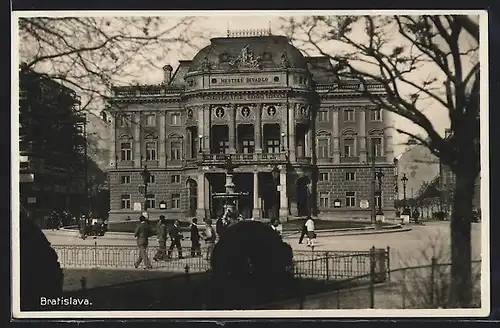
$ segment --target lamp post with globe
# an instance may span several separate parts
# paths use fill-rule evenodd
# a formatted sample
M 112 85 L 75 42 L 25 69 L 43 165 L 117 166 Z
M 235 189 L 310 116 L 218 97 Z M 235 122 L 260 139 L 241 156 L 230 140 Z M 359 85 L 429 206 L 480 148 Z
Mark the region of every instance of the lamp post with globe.
M 376 214 L 376 218 L 377 222 L 382 221 L 380 222 L 384 222 L 385 216 L 384 218 L 384 214 L 382 210 L 382 179 L 384 176 L 384 172 L 383 174 L 382 169 L 381 167 L 377 173 L 376 171 L 376 177 L 378 181 L 379 188 L 378 189 L 378 197 L 379 195 L 378 208 Z
M 275 165 L 272 170 L 271 172 L 274 184 L 274 188 L 275 198 L 273 214 L 273 219 L 278 219 L 279 217 L 279 206 L 278 202 L 279 196 L 279 192 L 278 188 L 280 184 L 279 177 L 280 179 L 280 169 Z
M 401 179 L 401 180 L 403 184 L 403 210 L 401 216 L 403 223 L 409 223 L 410 211 L 410 210 L 407 205 L 406 192 L 406 186 L 408 179 L 406 176 L 406 174 L 403 174 L 403 176 Z

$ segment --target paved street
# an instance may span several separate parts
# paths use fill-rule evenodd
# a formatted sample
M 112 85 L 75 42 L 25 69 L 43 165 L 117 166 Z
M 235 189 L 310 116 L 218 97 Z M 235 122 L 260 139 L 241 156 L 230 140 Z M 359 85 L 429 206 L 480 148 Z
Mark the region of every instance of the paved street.
M 436 256 L 440 262 L 449 261 L 449 222 L 429 222 L 425 226 L 411 225 L 412 231 L 362 235 L 334 236 L 326 236 L 322 237 L 320 232 L 318 235 L 316 251 L 343 250 L 353 251 L 368 250 L 373 246 L 380 248 L 391 247 L 391 268 L 415 265 L 428 264 L 432 255 Z M 130 235 L 123 235 L 118 239 L 114 236 L 82 239 L 77 237 L 76 233 L 71 232 L 66 235 L 61 232 L 44 231 L 49 241 L 55 245 L 94 245 L 95 242 L 99 245 L 135 245 L 135 239 Z M 479 259 L 481 245 L 480 238 L 480 224 L 472 224 L 473 259 Z M 294 250 L 308 250 L 306 243 L 298 244 L 299 234 L 285 237 L 285 241 L 289 243 Z M 154 237 L 149 244 L 154 248 L 157 244 Z M 181 243 L 186 247 L 190 246 L 190 242 L 186 240 Z

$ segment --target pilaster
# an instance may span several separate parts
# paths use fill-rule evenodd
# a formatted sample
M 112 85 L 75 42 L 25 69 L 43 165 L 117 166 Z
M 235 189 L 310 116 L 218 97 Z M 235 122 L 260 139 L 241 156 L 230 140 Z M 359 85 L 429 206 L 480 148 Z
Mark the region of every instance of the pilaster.
M 256 111 L 255 116 L 256 118 L 254 127 L 255 147 L 255 152 L 258 153 L 262 153 L 262 114 L 263 104 L 260 104 L 256 106 L 255 111 Z
M 110 137 L 110 150 L 108 164 L 113 163 L 113 166 L 116 166 L 117 157 L 117 153 L 116 151 L 117 147 L 116 142 L 117 142 L 116 137 L 116 117 L 112 115 L 110 121 L 111 134 Z
M 366 163 L 367 161 L 367 155 L 366 134 L 366 110 L 365 108 L 361 108 L 360 112 L 359 135 L 359 158 L 361 163 Z
M 166 147 L 165 149 L 166 143 L 166 117 L 165 119 L 166 114 L 164 111 L 159 113 L 160 114 L 159 133 L 159 142 L 158 146 L 159 150 L 159 167 L 162 168 L 166 167 Z
M 334 107 L 332 111 L 332 126 L 333 148 L 333 163 L 335 164 L 339 164 L 340 162 L 340 144 L 339 140 L 340 136 L 339 125 L 339 109 Z
M 288 218 L 289 214 L 289 208 L 287 190 L 287 177 L 286 166 L 281 169 L 280 174 L 280 203 L 279 216 L 281 220 L 285 220 Z
M 134 162 L 134 167 L 141 167 L 141 157 L 142 153 L 141 146 L 141 113 L 138 111 L 133 113 L 134 118 L 133 122 L 134 140 L 133 154 Z
M 196 216 L 200 219 L 204 218 L 205 216 L 205 174 L 201 171 L 198 176 L 197 187 L 197 211 Z
M 235 117 L 236 111 L 236 105 L 232 106 L 233 107 L 228 108 L 228 116 L 229 148 L 229 153 L 231 154 L 235 154 L 236 152 L 236 121 Z
M 292 104 L 288 106 L 288 134 L 289 146 L 288 148 L 290 156 L 290 161 L 295 162 L 296 160 L 296 153 L 295 128 L 296 124 L 295 123 L 295 104 Z
M 210 153 L 211 147 L 210 143 L 211 125 L 211 110 L 210 105 L 199 106 L 199 111 L 203 113 L 203 114 L 201 122 L 199 122 L 199 127 L 198 131 L 203 135 L 203 144 L 202 151 L 205 153 Z
M 261 207 L 260 209 L 261 201 L 259 192 L 258 173 L 259 172 L 254 172 L 253 175 L 253 204 L 252 217 L 256 219 L 259 219 L 261 215 Z

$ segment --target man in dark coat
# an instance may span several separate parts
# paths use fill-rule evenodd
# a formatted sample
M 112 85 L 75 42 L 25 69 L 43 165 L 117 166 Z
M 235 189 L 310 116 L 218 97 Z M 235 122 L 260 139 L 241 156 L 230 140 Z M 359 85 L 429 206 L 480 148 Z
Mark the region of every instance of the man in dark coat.
M 197 218 L 193 218 L 190 230 L 191 244 L 191 256 L 193 257 L 197 256 L 201 256 L 201 249 L 200 236 L 199 231 L 197 225 Z
M 147 254 L 148 240 L 151 234 L 151 231 L 147 219 L 143 216 L 139 217 L 140 222 L 137 226 L 134 234 L 137 239 L 137 243 L 139 250 L 139 257 L 134 265 L 136 269 L 140 265 L 143 260 L 146 268 L 144 269 L 151 269 L 152 267 L 149 259 Z
M 179 220 L 175 220 L 174 224 L 170 230 L 169 234 L 171 239 L 171 243 L 168 252 L 167 258 L 171 258 L 174 247 L 177 248 L 178 252 L 178 258 L 181 259 L 183 258 L 182 253 L 181 240 L 183 239 L 182 234 L 180 228 L 180 224 Z
M 159 246 L 158 250 L 153 259 L 156 261 L 165 259 L 166 253 L 167 228 L 165 217 L 165 216 L 161 215 L 158 221 L 157 228 L 157 241 L 158 239 Z
M 301 233 L 299 240 L 299 244 L 302 244 L 303 240 L 307 233 L 307 229 L 306 225 L 307 219 L 303 224 L 302 226 Z

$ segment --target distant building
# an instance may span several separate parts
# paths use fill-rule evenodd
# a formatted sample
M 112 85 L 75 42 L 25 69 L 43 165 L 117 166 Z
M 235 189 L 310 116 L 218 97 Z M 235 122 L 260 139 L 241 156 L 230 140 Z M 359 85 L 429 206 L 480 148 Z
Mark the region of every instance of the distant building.
M 440 162 L 438 158 L 430 152 L 430 151 L 426 146 L 418 144 L 411 140 L 408 143 L 408 148 L 397 158 L 398 176 L 398 199 L 404 199 L 404 192 L 402 180 L 404 175 L 408 179 L 406 183 L 406 198 L 410 199 L 418 196 L 419 191 L 423 183 L 429 183 L 434 179 L 439 176 Z
M 283 36 L 267 35 L 234 35 L 223 38 L 215 38 L 192 59 L 181 61 L 175 73 L 169 64 L 164 67 L 164 82 L 160 85 L 115 87 L 110 103 L 113 112 L 111 161 L 109 169 L 111 203 L 110 220 L 120 220 L 137 215 L 144 198 L 137 187 L 143 182 L 140 173 L 146 165 L 152 174 L 148 186 L 147 202 L 152 216 L 166 215 L 181 218 L 196 216 L 202 217 L 222 213 L 222 204 L 210 195 L 224 190 L 224 170 L 219 167 L 228 155 L 238 165 L 234 179 L 237 191 L 246 191 L 250 194 L 239 201 L 238 208 L 246 217 L 268 218 L 277 206 L 281 218 L 303 216 L 313 213 L 322 216 L 370 216 L 370 209 L 361 208 L 362 201 L 372 199 L 372 173 L 370 161 L 371 149 L 375 149 L 376 167 L 384 172 L 382 191 L 376 198 L 388 216 L 394 213 L 394 189 L 395 183 L 392 138 L 388 130 L 388 113 L 376 108 L 363 93 L 363 85 L 356 81 L 339 80 L 332 72 L 333 68 L 327 57 L 306 57 Z M 277 191 L 271 173 L 274 168 L 279 170 L 279 187 Z M 371 82 L 367 87 L 373 92 L 384 93 L 380 85 Z
M 74 91 L 34 71 L 21 67 L 20 72 L 20 143 L 20 202 L 36 219 L 40 219 L 55 209 L 80 210 L 79 206 L 85 196 L 81 157 L 74 154 L 80 154 L 83 146 L 82 139 L 71 134 L 80 131 L 82 118 L 74 113 L 79 105 L 79 98 Z

